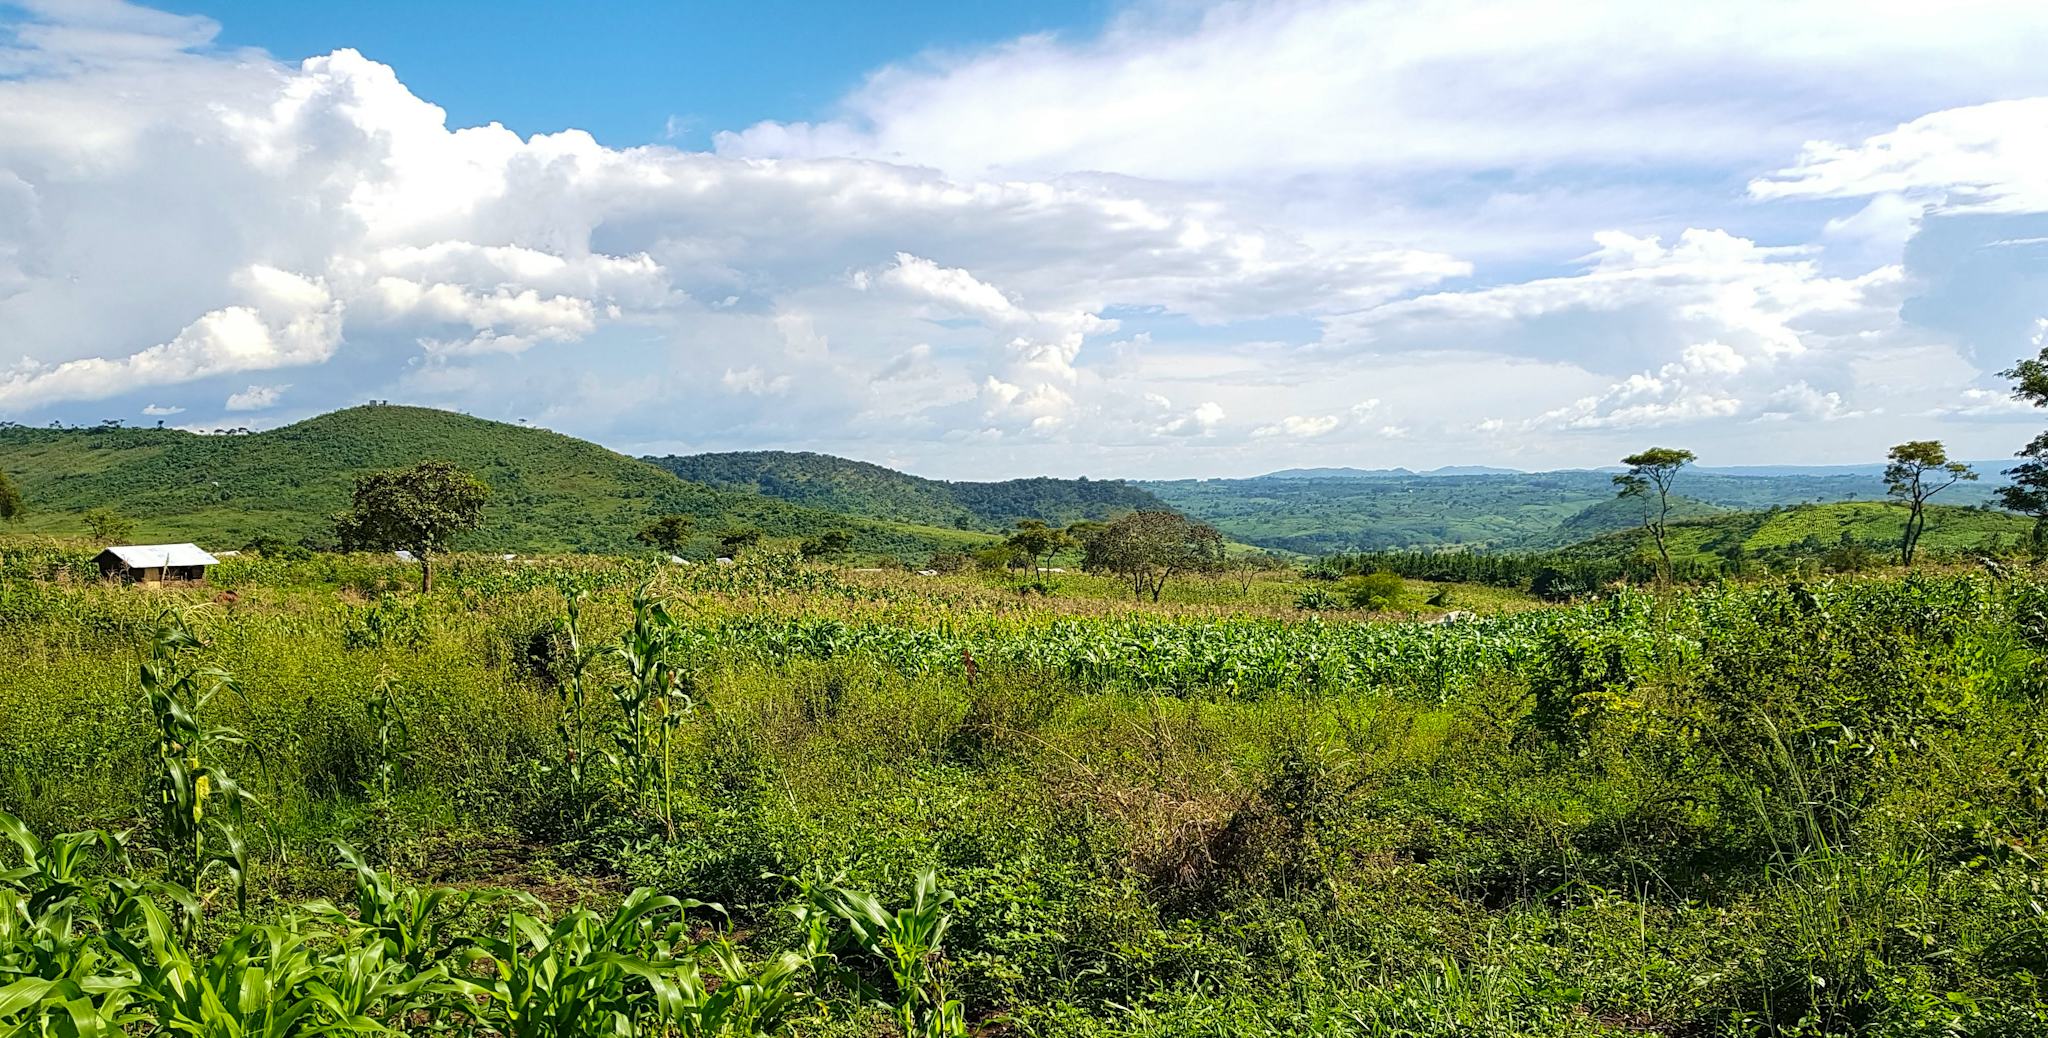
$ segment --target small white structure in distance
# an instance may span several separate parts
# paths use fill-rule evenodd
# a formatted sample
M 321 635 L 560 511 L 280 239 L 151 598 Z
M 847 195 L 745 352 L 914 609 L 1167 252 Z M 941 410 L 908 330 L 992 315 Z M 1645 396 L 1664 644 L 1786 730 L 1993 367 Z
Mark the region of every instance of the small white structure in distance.
M 399 549 L 392 552 L 393 556 L 400 561 L 409 563 L 417 561 L 416 557 L 408 550 Z

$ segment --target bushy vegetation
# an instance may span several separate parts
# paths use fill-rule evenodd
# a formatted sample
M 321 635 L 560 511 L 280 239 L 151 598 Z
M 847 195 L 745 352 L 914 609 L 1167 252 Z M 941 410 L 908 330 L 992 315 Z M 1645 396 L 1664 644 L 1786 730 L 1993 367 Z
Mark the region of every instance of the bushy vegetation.
M 1115 579 L 1070 575 L 1052 596 L 1019 596 L 1002 578 L 849 572 L 758 550 L 731 566 L 656 566 L 625 559 L 450 559 L 425 597 L 408 567 L 368 555 L 228 559 L 206 589 L 110 588 L 70 549 L 31 545 L 0 562 L 0 809 L 19 819 L 0 854 L 0 1023 L 33 1033 L 317 1034 L 337 1030 L 512 1034 L 1553 1035 L 2033 1035 L 2048 1029 L 2042 843 L 2048 812 L 2048 585 L 1985 573 L 1781 579 L 1640 592 L 1428 624 L 1293 608 L 1296 596 L 1344 583 L 1204 578 L 1151 605 Z M 1423 588 L 1388 586 L 1400 607 L 1437 615 Z
M 1641 502 L 1615 499 L 1611 474 L 1595 470 L 1534 473 L 1352 478 L 1278 478 L 1188 480 L 1138 483 L 1177 510 L 1214 525 L 1234 540 L 1311 555 L 1462 546 L 1486 550 L 1543 551 L 1641 526 Z M 1880 475 L 1737 475 L 1688 470 L 1673 499 L 1672 521 L 1698 519 L 1729 511 L 1756 512 L 1813 503 L 1884 500 L 1887 489 Z M 1942 502 L 1969 505 L 1991 500 L 1992 487 L 1981 484 L 1953 488 Z
M 720 488 L 737 489 L 819 509 L 864 516 L 962 529 L 1005 530 L 1021 519 L 1040 520 L 1060 527 L 1077 521 L 1108 519 L 1125 512 L 1164 508 L 1155 495 L 1119 480 L 1031 478 L 988 482 L 944 481 L 921 478 L 874 464 L 807 452 L 756 451 L 653 457 L 645 460 L 686 480 Z
M 847 530 L 858 553 L 912 559 L 940 550 L 965 550 L 990 540 L 986 536 L 903 521 L 839 515 L 770 498 L 691 484 L 650 465 L 567 435 L 424 408 L 368 405 L 339 411 L 278 429 L 240 435 L 201 435 L 174 429 L 0 427 L 0 469 L 12 474 L 27 504 L 24 528 L 45 533 L 84 533 L 87 513 L 116 501 L 127 522 L 118 537 L 101 530 L 102 539 L 195 541 L 219 550 L 264 538 L 329 547 L 336 544 L 334 516 L 348 508 L 355 478 L 426 461 L 448 463 L 475 476 L 490 488 L 492 505 L 465 547 L 504 552 L 626 552 L 639 546 L 634 537 L 657 515 L 682 515 L 695 521 L 689 552 L 709 559 L 727 531 L 748 527 L 791 545 L 829 530 Z
M 1905 506 L 1875 502 L 1850 502 L 1670 521 L 1667 531 L 1671 578 L 1690 583 L 1775 574 L 1812 576 L 1870 571 L 1897 562 L 1909 514 Z M 1316 564 L 1328 573 L 1353 574 L 1385 570 L 1412 579 L 1480 583 L 1529 591 L 1550 600 L 1591 593 L 1620 582 L 1647 582 L 1657 577 L 1662 564 L 1651 533 L 1637 528 L 1542 552 L 1482 552 L 1459 550 L 1371 552 L 1331 556 Z M 1918 542 L 1922 552 L 1943 565 L 1975 560 L 2024 561 L 2033 554 L 2032 519 L 1989 509 L 1930 505 L 1925 512 L 1927 527 Z

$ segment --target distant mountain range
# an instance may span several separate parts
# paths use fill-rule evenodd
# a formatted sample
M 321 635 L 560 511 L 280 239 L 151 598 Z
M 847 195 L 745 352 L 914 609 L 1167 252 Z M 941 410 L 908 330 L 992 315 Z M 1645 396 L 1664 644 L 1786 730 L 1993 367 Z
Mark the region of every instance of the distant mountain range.
M 1365 469 L 1343 467 L 1329 468 L 1298 468 L 1275 471 L 1255 478 L 1268 479 L 1368 479 L 1410 477 L 1414 476 L 1429 477 L 1511 474 L 1523 474 L 1521 470 L 1473 465 L 1454 465 L 1416 472 L 1407 468 Z

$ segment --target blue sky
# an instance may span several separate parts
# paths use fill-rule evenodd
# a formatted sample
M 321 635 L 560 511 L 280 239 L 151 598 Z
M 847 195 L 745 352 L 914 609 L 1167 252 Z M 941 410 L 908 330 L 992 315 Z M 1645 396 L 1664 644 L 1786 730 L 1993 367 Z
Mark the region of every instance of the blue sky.
M 835 103 L 878 67 L 929 51 L 973 48 L 1035 33 L 1091 33 L 1109 14 L 1101 0 L 1045 0 L 1033 3 L 909 0 L 878 4 L 798 2 L 627 2 L 566 5 L 561 3 L 352 1 L 347 3 L 240 2 L 184 4 L 172 10 L 210 17 L 222 26 L 217 42 L 295 59 L 347 47 L 401 70 L 416 93 L 445 108 L 455 126 L 499 122 L 523 134 L 581 128 L 615 148 L 658 142 L 704 147 L 712 133 L 768 120 L 813 120 L 830 116 Z
M 2045 416 L 2011 400 L 1996 372 L 2048 342 L 2048 70 L 2038 57 L 2048 6 L 1979 0 L 1965 13 L 1901 2 L 1750 0 L 1652 11 L 1628 2 L 1289 0 L 847 5 L 216 4 L 168 10 L 113 0 L 17 0 L 0 17 L 0 420 L 270 428 L 368 399 L 388 399 L 533 422 L 635 453 L 769 448 L 822 450 L 945 477 L 1238 475 L 1291 466 L 1598 466 L 1650 443 L 1692 447 L 1707 465 L 1869 462 L 1900 440 L 1940 438 L 1963 457 L 2002 457 L 2031 438 Z

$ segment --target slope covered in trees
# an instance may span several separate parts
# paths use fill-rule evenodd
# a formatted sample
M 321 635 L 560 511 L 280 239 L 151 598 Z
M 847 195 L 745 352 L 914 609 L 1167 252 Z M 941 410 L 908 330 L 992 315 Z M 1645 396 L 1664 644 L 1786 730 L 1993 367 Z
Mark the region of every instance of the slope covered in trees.
M 31 506 L 27 530 L 84 533 L 83 512 L 108 506 L 138 521 L 136 536 L 238 545 L 258 536 L 331 541 L 334 515 L 347 506 L 354 476 L 426 460 L 448 461 L 479 476 L 492 490 L 482 527 L 463 542 L 469 547 L 507 551 L 624 550 L 634 548 L 633 535 L 656 514 L 689 515 L 706 546 L 727 530 L 754 527 L 769 537 L 802 538 L 838 528 L 850 532 L 855 551 L 915 556 L 939 548 L 958 548 L 985 538 L 908 523 L 839 515 L 767 497 L 688 482 L 653 466 L 570 436 L 420 407 L 367 406 L 339 411 L 275 430 L 235 436 L 209 436 L 168 429 L 0 429 L 0 470 L 12 474 Z
M 1059 479 L 1042 477 L 990 482 L 951 482 L 921 478 L 879 465 L 809 452 L 758 451 L 647 458 L 649 462 L 684 479 L 716 487 L 748 491 L 807 506 L 858 515 L 966 529 L 1006 529 L 1019 519 L 1040 519 L 1058 526 L 1085 519 L 1105 519 L 1124 512 L 1161 509 L 1165 505 L 1153 494 L 1120 480 Z
M 1234 480 L 1191 480 L 1138 483 L 1174 508 L 1216 526 L 1237 541 L 1310 554 L 1462 545 L 1493 549 L 1539 549 L 1570 544 L 1604 532 L 1641 525 L 1640 505 L 1616 501 L 1611 472 L 1571 470 L 1544 473 L 1290 478 L 1263 477 Z M 1688 470 L 1679 477 L 1674 492 L 1685 501 L 1674 519 L 1728 510 L 1753 511 L 1798 504 L 1887 499 L 1881 474 L 1807 474 L 1736 475 Z M 1946 505 L 1968 505 L 1990 500 L 1992 481 L 1956 486 L 1940 499 Z

